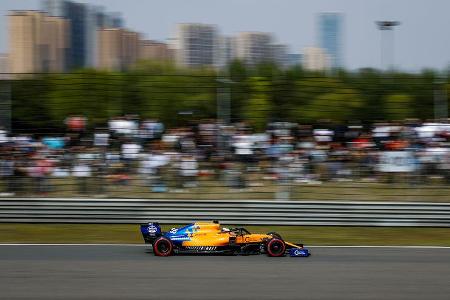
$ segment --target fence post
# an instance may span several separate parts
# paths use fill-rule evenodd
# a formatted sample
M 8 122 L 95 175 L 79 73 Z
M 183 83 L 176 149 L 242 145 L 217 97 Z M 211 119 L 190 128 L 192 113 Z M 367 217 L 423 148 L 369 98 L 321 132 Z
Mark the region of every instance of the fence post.
M 446 86 L 446 79 L 440 76 L 435 79 L 434 98 L 434 117 L 435 121 L 447 119 L 448 117 L 448 104 Z
M 11 127 L 11 81 L 6 79 L 2 79 L 4 80 L 0 80 L 0 126 L 4 128 L 7 132 L 11 132 L 12 128 Z

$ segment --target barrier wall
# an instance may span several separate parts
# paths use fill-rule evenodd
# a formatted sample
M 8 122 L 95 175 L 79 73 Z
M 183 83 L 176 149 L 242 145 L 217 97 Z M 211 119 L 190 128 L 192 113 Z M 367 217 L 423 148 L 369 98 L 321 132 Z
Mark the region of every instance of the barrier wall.
M 365 226 L 427 226 L 450 227 L 450 204 L 441 203 L 391 202 L 342 202 L 320 201 L 267 201 L 247 200 L 231 201 L 216 200 L 212 201 L 204 200 L 169 200 L 135 199 L 39 198 L 1 198 L 0 203 L 0 222 L 64 223 L 144 223 L 150 221 L 174 224 L 205 220 L 218 220 L 224 224 L 296 225 Z

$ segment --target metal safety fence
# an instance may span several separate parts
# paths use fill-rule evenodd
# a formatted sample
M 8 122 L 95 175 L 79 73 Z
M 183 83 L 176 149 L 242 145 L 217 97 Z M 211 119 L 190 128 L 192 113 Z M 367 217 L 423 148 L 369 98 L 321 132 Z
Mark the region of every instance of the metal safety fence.
M 298 200 L 317 201 L 321 200 L 439 202 L 450 202 L 450 122 L 448 118 L 449 80 L 438 73 L 409 74 L 369 71 L 318 74 L 295 68 L 287 70 L 273 66 L 253 68 L 238 63 L 230 66 L 227 75 L 209 70 L 179 70 L 174 66 L 159 67 L 143 64 L 125 72 L 101 72 L 90 70 L 59 74 L 9 74 L 0 81 L 0 197 L 74 197 L 225 200 L 254 199 Z
M 0 222 L 61 223 L 141 223 L 153 221 L 169 224 L 186 223 L 196 221 L 218 220 L 224 224 L 292 225 L 321 226 L 401 226 L 450 227 L 450 204 L 443 203 L 383 202 L 349 202 L 327 201 L 300 201 L 218 200 L 167 200 L 145 199 L 45 198 L 2 198 L 0 202 Z

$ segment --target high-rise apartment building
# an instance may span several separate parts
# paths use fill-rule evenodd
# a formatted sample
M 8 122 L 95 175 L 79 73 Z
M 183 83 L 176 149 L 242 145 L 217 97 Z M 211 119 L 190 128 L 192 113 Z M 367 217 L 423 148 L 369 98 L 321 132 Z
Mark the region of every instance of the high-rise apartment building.
M 40 12 L 34 11 L 11 11 L 8 17 L 9 19 L 9 40 L 10 66 L 12 73 L 27 73 L 40 72 L 42 67 L 38 60 L 39 54 L 41 49 L 40 44 L 42 44 L 41 39 L 41 25 L 43 16 Z
M 302 63 L 303 58 L 301 54 L 295 53 L 291 53 L 287 55 L 288 65 L 289 66 L 294 66 L 301 65 Z
M 66 71 L 67 63 L 67 57 L 69 53 L 70 45 L 70 25 L 68 21 L 60 17 L 56 17 L 48 16 L 45 21 L 46 25 L 45 34 L 44 32 L 45 39 L 45 43 L 47 46 L 46 53 L 42 57 L 44 62 L 43 71 L 59 72 Z
M 319 47 L 325 50 L 329 56 L 330 62 L 330 67 L 335 69 L 343 66 L 342 52 L 343 36 L 343 15 L 339 13 L 323 13 L 318 16 L 319 40 Z
M 58 17 L 49 17 L 46 13 L 38 11 L 12 11 L 9 15 L 9 61 L 11 73 L 57 72 L 62 72 L 66 70 L 66 59 L 70 44 L 69 38 L 70 34 L 70 25 L 68 21 Z
M 123 65 L 122 60 L 122 30 L 118 29 L 102 29 L 97 31 L 98 37 L 97 62 L 99 68 L 109 70 L 121 70 Z
M 107 13 L 104 8 L 105 7 L 98 6 L 94 6 L 90 8 L 93 9 L 96 13 L 96 22 L 97 28 L 119 28 L 123 27 L 123 22 L 120 18 L 120 15 L 117 13 Z
M 94 67 L 98 65 L 97 57 L 98 53 L 98 37 L 97 30 L 107 28 L 122 28 L 124 23 L 120 14 L 121 13 L 106 13 L 103 7 L 99 6 L 88 6 L 87 12 L 86 29 L 86 66 L 90 67 Z
M 138 58 L 141 60 L 151 60 L 166 61 L 172 59 L 171 52 L 166 43 L 159 42 L 150 40 L 139 40 L 139 54 Z
M 119 71 L 126 70 L 138 61 L 139 49 L 139 33 L 134 32 L 119 28 L 106 28 L 98 30 L 98 50 L 97 57 L 98 67 L 102 69 Z
M 139 47 L 140 35 L 136 32 L 120 29 L 122 32 L 122 54 L 123 62 L 122 69 L 127 69 L 136 63 L 138 59 L 139 55 Z
M 96 57 L 97 59 L 97 29 L 99 29 L 98 22 L 98 15 L 101 11 L 101 7 L 97 6 L 89 6 L 87 10 L 86 19 L 86 37 L 85 35 L 86 50 L 85 65 L 88 67 L 95 67 L 97 64 Z
M 207 66 L 212 66 L 216 65 L 217 53 L 218 35 L 216 26 L 214 25 L 191 23 L 177 24 L 175 39 L 173 39 L 173 44 L 176 55 L 176 64 L 188 67 Z
M 9 77 L 11 76 L 7 73 L 10 73 L 9 55 L 7 54 L 0 54 L 0 80 L 7 79 L 11 78 Z
M 330 68 L 330 59 L 325 49 L 320 48 L 316 47 L 305 47 L 303 53 L 303 65 L 305 69 L 313 71 L 322 71 L 326 70 Z
M 87 13 L 88 5 L 65 0 L 43 0 L 43 10 L 48 12 L 49 16 L 55 16 L 64 18 L 70 21 L 71 26 L 70 35 L 71 48 L 67 60 L 67 64 L 69 69 L 86 67 L 86 56 L 87 50 L 86 39 L 86 31 Z
M 110 26 L 108 27 L 116 28 L 120 28 L 124 27 L 124 23 L 122 18 L 121 13 L 117 12 L 113 12 L 108 14 L 109 18 Z
M 288 52 L 288 46 L 283 44 L 275 44 L 271 45 L 271 58 L 275 64 L 277 64 L 279 67 L 284 68 L 288 66 L 289 65 Z
M 48 12 L 52 16 L 57 16 L 62 17 L 70 21 L 71 25 L 70 40 L 71 38 L 71 47 L 70 52 L 67 58 L 67 64 L 70 69 L 85 67 L 92 67 L 96 65 L 97 41 L 97 35 L 96 30 L 104 28 L 119 28 L 123 26 L 123 22 L 120 13 L 106 13 L 102 7 L 98 6 L 92 6 L 67 0 L 43 0 L 43 10 Z
M 272 36 L 270 33 L 258 32 L 242 32 L 238 34 L 236 41 L 236 56 L 247 64 L 250 65 L 254 65 L 266 61 L 272 60 Z
M 236 58 L 236 40 L 234 37 L 226 36 L 219 36 L 218 41 L 218 45 L 216 55 L 216 66 L 220 68 L 225 66 L 229 64 L 232 60 Z

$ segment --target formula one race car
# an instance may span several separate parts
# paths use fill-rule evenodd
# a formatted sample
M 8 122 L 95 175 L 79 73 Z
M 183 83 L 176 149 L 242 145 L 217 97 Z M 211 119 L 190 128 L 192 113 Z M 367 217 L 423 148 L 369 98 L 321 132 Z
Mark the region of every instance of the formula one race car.
M 190 224 L 180 228 L 173 228 L 167 232 L 162 232 L 159 223 L 150 223 L 141 225 L 141 230 L 145 243 L 151 244 L 153 248 L 153 253 L 157 256 L 169 256 L 175 254 L 227 254 L 246 255 L 266 253 L 268 256 L 275 257 L 283 256 L 288 252 L 290 256 L 306 257 L 310 255 L 309 249 L 304 248 L 302 244 L 295 244 L 284 241 L 280 235 L 274 232 L 263 234 L 253 234 L 241 227 L 237 228 L 222 228 L 216 220 L 212 222 L 198 222 Z

